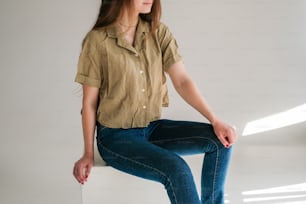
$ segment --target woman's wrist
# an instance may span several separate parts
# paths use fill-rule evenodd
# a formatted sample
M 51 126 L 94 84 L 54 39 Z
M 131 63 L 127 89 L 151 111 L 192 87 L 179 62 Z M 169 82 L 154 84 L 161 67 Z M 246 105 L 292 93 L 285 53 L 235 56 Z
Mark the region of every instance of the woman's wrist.
M 83 157 L 90 158 L 88 159 L 93 159 L 94 158 L 94 154 L 91 150 L 90 152 L 84 152 Z
M 208 119 L 212 126 L 216 125 L 218 122 L 218 121 L 217 117 L 213 116 L 209 117 Z

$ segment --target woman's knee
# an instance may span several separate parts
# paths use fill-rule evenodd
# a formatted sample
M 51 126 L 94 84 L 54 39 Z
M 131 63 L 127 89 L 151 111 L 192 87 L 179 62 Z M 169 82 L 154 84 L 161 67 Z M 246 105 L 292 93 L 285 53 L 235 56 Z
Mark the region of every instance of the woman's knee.
M 165 160 L 164 161 L 164 172 L 167 176 L 168 178 L 177 179 L 189 179 L 192 177 L 192 173 L 190 168 L 188 164 L 187 164 L 185 160 L 178 156 L 175 158 L 169 158 Z

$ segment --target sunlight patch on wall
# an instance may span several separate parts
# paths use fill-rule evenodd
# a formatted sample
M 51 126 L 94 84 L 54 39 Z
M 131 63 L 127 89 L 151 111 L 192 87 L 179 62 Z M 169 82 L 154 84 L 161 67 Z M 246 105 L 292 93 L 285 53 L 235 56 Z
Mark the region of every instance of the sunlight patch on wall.
M 265 201 L 269 201 L 278 200 L 289 199 L 304 198 L 306 197 L 306 195 L 294 195 L 292 196 L 278 196 L 268 197 L 252 198 L 243 199 L 243 202 L 246 203 L 254 202 Z
M 243 131 L 242 136 L 246 136 L 268 131 L 292 125 L 306 121 L 306 104 L 303 104 L 303 105 L 290 109 L 286 111 L 257 120 L 247 123 L 247 124 Z
M 242 192 L 242 195 L 251 197 L 243 199 L 244 204 L 245 203 L 260 202 L 266 201 L 264 202 L 267 203 L 270 201 L 279 201 L 283 202 L 277 204 L 284 204 L 288 203 L 293 204 L 293 203 L 298 204 L 303 204 L 306 202 L 304 198 L 306 198 L 306 183 L 302 183 L 300 184 L 290 185 L 271 188 L 255 190 L 247 191 Z M 300 199 L 303 198 L 303 199 L 298 201 L 295 199 Z M 289 192 L 292 195 L 288 195 Z M 290 202 L 286 202 L 286 200 L 288 201 Z
M 297 192 L 301 192 L 305 191 L 306 194 L 306 183 L 302 183 L 300 184 L 290 185 L 277 187 L 264 189 L 255 190 L 249 191 L 245 191 L 241 193 L 244 195 L 256 195 L 263 194 L 280 193 L 288 193 Z
M 288 202 L 280 202 L 282 203 L 278 202 L 277 204 L 306 204 L 306 201 L 290 201 Z

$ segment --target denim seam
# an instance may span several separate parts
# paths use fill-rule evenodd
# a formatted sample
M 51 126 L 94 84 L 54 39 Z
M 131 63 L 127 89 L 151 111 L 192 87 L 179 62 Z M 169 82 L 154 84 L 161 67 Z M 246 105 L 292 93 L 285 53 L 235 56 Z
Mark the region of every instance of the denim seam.
M 174 189 L 171 181 L 167 176 L 167 175 L 162 172 L 159 170 L 146 164 L 144 164 L 140 162 L 129 158 L 119 154 L 115 152 L 114 152 L 106 147 L 101 143 L 99 144 L 107 151 L 111 154 L 120 158 L 124 160 L 126 160 L 136 164 L 140 166 L 142 166 L 150 169 L 157 172 L 158 173 L 166 178 L 170 185 L 172 190 L 173 196 L 175 200 L 176 204 L 177 202 L 178 204 L 176 196 L 173 189 Z
M 216 146 L 217 152 L 215 167 L 213 182 L 213 189 L 212 198 L 213 204 L 215 203 L 215 192 L 216 180 L 216 176 L 217 172 L 218 162 L 217 162 L 219 158 L 219 148 L 215 141 L 209 138 L 197 136 L 193 136 L 191 137 L 187 137 L 175 139 L 176 140 L 184 140 L 192 138 L 197 138 L 209 140 L 211 142 Z M 157 143 L 159 142 L 166 141 L 173 141 L 173 139 L 164 139 L 160 140 L 157 140 L 152 143 L 158 142 Z
M 217 149 L 217 153 L 215 167 L 215 171 L 213 181 L 213 194 L 212 196 L 213 204 L 215 203 L 215 192 L 216 180 L 217 174 L 216 176 L 217 172 L 218 165 L 219 155 L 219 148 L 217 144 L 215 144 Z
M 213 185 L 212 200 L 213 203 L 212 204 L 216 203 L 215 202 L 215 194 L 216 188 L 215 190 L 216 183 L 217 171 L 219 156 L 219 148 L 215 141 L 209 138 L 207 138 L 203 137 L 206 139 L 212 142 L 216 147 L 217 154 L 216 159 L 215 167 L 214 172 Z

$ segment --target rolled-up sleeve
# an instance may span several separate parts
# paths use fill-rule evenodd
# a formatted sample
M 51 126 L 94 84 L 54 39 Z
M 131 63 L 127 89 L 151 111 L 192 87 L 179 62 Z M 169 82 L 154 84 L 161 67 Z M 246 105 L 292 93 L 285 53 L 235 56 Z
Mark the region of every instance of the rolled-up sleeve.
M 164 71 L 166 71 L 175 63 L 181 60 L 182 60 L 182 56 L 180 54 L 177 42 L 176 40 L 168 28 L 168 27 L 161 23 L 158 30 L 158 37 L 162 54 L 163 67 Z
M 77 73 L 75 78 L 75 82 L 77 82 L 81 84 L 92 86 L 100 88 L 102 80 L 102 76 L 101 57 L 102 56 L 100 52 L 99 52 L 97 36 L 94 32 L 95 31 L 90 31 L 86 36 L 83 41 L 82 45 L 82 49 L 79 57 Z

